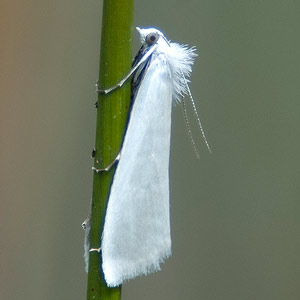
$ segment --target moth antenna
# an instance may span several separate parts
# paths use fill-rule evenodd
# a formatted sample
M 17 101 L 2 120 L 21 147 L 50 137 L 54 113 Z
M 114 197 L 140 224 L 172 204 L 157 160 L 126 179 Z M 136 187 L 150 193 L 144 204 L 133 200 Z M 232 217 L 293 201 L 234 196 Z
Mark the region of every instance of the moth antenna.
M 210 153 L 212 153 L 211 149 L 206 138 L 202 124 L 200 120 L 199 114 L 198 114 L 195 103 L 190 90 L 189 86 L 185 77 L 182 71 L 181 72 L 185 83 L 186 89 L 191 100 L 192 105 L 193 109 L 195 115 L 202 134 L 202 136 L 207 147 Z
M 189 126 L 189 122 L 186 107 L 185 102 L 183 97 L 182 100 L 183 113 L 186 127 L 189 138 L 192 145 L 197 158 L 200 159 L 200 157 L 199 152 L 197 148 L 194 140 L 193 137 L 190 125 Z

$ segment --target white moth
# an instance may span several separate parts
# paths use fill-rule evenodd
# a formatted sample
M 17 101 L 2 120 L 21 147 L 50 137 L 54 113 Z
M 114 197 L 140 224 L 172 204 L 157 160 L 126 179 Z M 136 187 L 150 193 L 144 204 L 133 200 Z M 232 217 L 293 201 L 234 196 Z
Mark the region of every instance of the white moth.
M 107 93 L 122 85 L 132 75 L 132 90 L 133 104 L 127 129 L 123 144 L 117 159 L 119 160 L 111 188 L 106 213 L 101 247 L 103 263 L 102 267 L 107 285 L 111 287 L 115 287 L 130 279 L 160 270 L 160 264 L 171 255 L 171 245 L 169 203 L 169 164 L 172 102 L 180 102 L 185 94 L 191 95 L 186 78 L 190 76 L 192 66 L 196 55 L 195 48 L 167 41 L 162 32 L 154 28 L 144 29 L 137 28 L 142 45 L 136 57 L 131 71 L 120 83 L 109 89 L 100 92 Z M 89 239 L 86 238 L 85 252 L 86 264 L 88 264 Z M 89 231 L 89 221 L 85 224 L 87 236 Z M 202 126 L 197 114 L 198 121 L 203 134 Z M 98 172 L 102 171 L 94 168 Z M 89 249 L 93 251 L 98 249 Z

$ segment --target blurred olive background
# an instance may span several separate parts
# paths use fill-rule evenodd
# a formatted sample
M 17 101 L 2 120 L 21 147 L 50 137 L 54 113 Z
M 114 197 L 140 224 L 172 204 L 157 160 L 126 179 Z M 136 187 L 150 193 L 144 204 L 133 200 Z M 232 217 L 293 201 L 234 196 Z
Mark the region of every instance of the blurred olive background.
M 142 0 L 135 3 L 135 26 L 154 26 L 164 31 L 169 39 L 196 46 L 199 54 L 194 67 L 191 87 L 213 154 L 208 153 L 196 123 L 192 122 L 193 133 L 200 149 L 201 159 L 197 160 L 187 135 L 180 106 L 174 107 L 170 174 L 173 255 L 162 267 L 162 272 L 128 282 L 123 288 L 123 299 L 189 299 L 222 300 L 259 299 L 263 300 L 300 299 L 300 216 L 299 194 L 300 74 L 300 5 L 299 1 L 237 1 L 232 0 L 148 1 Z M 86 299 L 86 278 L 83 261 L 83 234 L 81 223 L 87 216 L 92 190 L 91 151 L 94 145 L 95 127 L 94 86 L 98 72 L 102 1 L 1 0 L 0 25 L 1 36 L 0 51 L 1 192 L 1 213 L 0 287 L 1 299 L 57 299 Z M 133 54 L 139 49 L 139 36 L 134 32 Z

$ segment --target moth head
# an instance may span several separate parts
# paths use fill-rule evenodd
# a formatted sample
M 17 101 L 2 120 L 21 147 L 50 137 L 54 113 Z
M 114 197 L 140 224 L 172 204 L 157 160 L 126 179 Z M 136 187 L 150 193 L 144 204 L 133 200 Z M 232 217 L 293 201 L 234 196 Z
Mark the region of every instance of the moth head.
M 136 27 L 136 28 L 140 35 L 140 39 L 142 44 L 146 46 L 150 46 L 156 43 L 160 40 L 162 39 L 166 41 L 168 43 L 163 33 L 158 30 L 154 28 L 147 28 L 141 29 L 143 28 Z

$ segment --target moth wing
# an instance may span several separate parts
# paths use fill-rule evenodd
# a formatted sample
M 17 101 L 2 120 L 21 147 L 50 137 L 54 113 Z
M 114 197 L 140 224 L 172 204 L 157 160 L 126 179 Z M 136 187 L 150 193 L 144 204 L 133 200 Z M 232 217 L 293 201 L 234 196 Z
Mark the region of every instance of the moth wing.
M 158 56 L 154 54 L 136 95 L 122 148 L 119 162 L 114 176 L 107 208 L 101 246 L 102 252 L 104 274 L 108 286 L 117 286 L 130 279 L 160 270 L 160 263 L 171 255 L 171 245 L 169 211 L 169 164 L 171 121 L 172 95 L 172 86 L 170 69 L 163 55 Z

